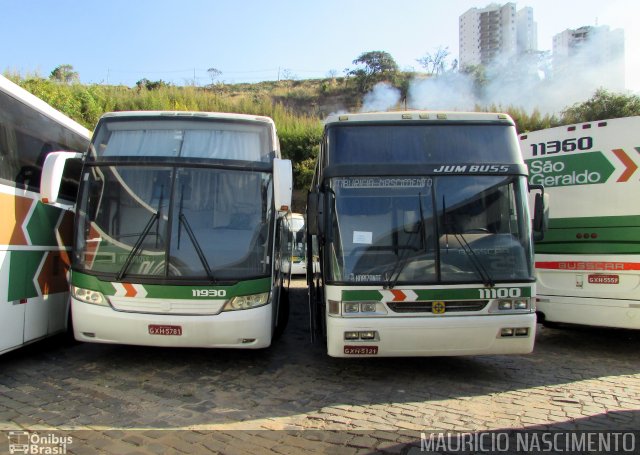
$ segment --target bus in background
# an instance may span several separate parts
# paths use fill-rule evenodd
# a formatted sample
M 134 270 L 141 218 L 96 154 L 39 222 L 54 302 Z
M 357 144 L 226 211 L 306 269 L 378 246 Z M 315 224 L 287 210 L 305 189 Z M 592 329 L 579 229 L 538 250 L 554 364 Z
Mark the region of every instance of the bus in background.
M 526 167 L 521 156 L 513 121 L 505 114 L 473 113 L 436 113 L 412 111 L 328 116 L 307 206 L 308 251 L 317 240 L 320 259 L 320 272 L 314 273 L 308 264 L 309 303 L 312 335 L 315 339 L 326 337 L 328 355 L 339 357 L 383 356 L 439 356 L 528 353 L 533 349 L 536 323 L 534 311 L 535 282 Z M 544 208 L 541 191 L 537 194 L 536 223 Z
M 292 213 L 290 219 L 290 225 L 292 246 L 291 269 L 291 275 L 306 275 L 306 241 L 304 215 L 297 213 Z
M 75 231 L 71 274 L 72 312 L 75 336 L 79 341 L 157 346 L 248 348 L 265 348 L 285 329 L 289 308 L 282 262 L 290 260 L 287 215 L 291 201 L 292 183 L 291 161 L 281 159 L 275 125 L 270 118 L 250 115 L 192 112 L 120 112 L 105 114 L 98 123 L 87 154 L 83 158 L 81 185 L 76 206 Z M 72 155 L 60 154 L 48 158 L 43 175 L 49 200 L 56 201 L 58 168 Z
M 544 184 L 550 196 L 549 229 L 543 240 L 535 244 L 539 319 L 546 324 L 563 323 L 633 329 L 640 329 L 640 197 L 640 117 L 627 117 L 559 127 L 527 133 L 520 136 L 521 151 L 529 168 L 529 181 L 533 184 Z
M 42 338 L 65 330 L 68 322 L 69 290 L 67 279 L 72 233 L 72 216 L 58 206 L 43 205 L 40 201 L 40 175 L 45 157 L 51 152 L 61 150 L 83 152 L 88 148 L 90 132 L 43 101 L 0 75 L 0 212 L 3 218 L 0 228 L 0 354 Z M 73 201 L 76 197 L 80 172 L 79 163 L 71 163 L 62 173 L 61 200 Z

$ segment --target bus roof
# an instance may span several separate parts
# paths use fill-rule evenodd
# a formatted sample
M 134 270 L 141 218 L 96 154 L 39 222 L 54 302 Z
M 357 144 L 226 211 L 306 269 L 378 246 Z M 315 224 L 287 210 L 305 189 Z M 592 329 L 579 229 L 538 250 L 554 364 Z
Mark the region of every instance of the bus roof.
M 91 131 L 54 108 L 41 99 L 21 87 L 0 74 L 0 91 L 29 106 L 54 121 L 89 139 L 91 135 Z
M 254 121 L 268 123 L 276 127 L 273 121 L 270 117 L 246 114 L 228 113 L 210 112 L 188 111 L 120 111 L 118 112 L 111 112 L 103 114 L 102 118 L 127 117 L 160 117 L 183 118 L 192 117 L 216 120 L 233 120 Z
M 395 111 L 391 112 L 350 113 L 346 114 L 332 114 L 327 117 L 325 121 L 326 125 L 333 123 L 378 122 L 428 121 L 434 122 L 441 121 L 469 121 L 498 122 L 513 125 L 515 124 L 509 115 L 502 113 L 468 112 L 442 111 Z

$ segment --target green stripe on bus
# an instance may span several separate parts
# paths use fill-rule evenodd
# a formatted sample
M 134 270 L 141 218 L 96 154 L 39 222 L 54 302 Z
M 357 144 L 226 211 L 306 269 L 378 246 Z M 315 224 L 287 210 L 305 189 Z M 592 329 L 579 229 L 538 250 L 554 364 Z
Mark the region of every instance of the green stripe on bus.
M 419 301 L 454 300 L 468 300 L 489 298 L 492 289 L 520 289 L 520 297 L 532 297 L 531 287 L 527 286 L 502 286 L 494 288 L 453 288 L 431 289 L 411 289 L 411 291 L 415 292 Z M 383 299 L 383 294 L 377 290 L 342 290 L 342 301 L 379 301 Z M 398 291 L 407 291 L 408 289 L 395 289 Z
M 640 216 L 621 216 L 619 217 L 597 217 L 552 219 L 549 223 L 549 230 L 545 233 L 544 240 L 536 243 L 535 248 L 536 253 L 555 254 L 640 254 Z
M 378 301 L 382 299 L 382 294 L 377 290 L 342 290 L 342 301 Z
M 640 216 L 632 215 L 634 216 L 615 216 L 593 217 L 556 218 L 549 219 L 549 229 L 576 228 L 599 227 L 609 228 L 618 227 L 640 227 Z
M 34 283 L 35 276 L 44 256 L 48 252 L 44 251 L 11 251 L 9 261 L 9 275 L 7 295 L 7 300 L 12 301 L 34 297 L 38 297 L 38 291 Z
M 33 245 L 44 246 L 58 246 L 58 241 L 56 237 L 56 227 L 59 221 L 62 210 L 53 206 L 43 204 L 38 201 L 26 226 L 26 229 Z
M 262 278 L 260 279 L 242 281 L 230 286 L 223 286 L 213 285 L 209 286 L 195 285 L 162 285 L 146 284 L 142 285 L 147 293 L 146 298 L 189 299 L 202 299 L 202 297 L 194 297 L 195 291 L 200 290 L 226 290 L 225 298 L 229 299 L 236 296 L 256 294 L 271 291 L 271 278 Z M 108 296 L 112 296 L 116 293 L 116 289 L 110 281 L 102 281 L 96 277 L 79 272 L 73 271 L 71 275 L 71 282 L 74 286 L 99 291 Z M 135 282 L 127 281 L 123 283 L 128 283 L 137 284 Z

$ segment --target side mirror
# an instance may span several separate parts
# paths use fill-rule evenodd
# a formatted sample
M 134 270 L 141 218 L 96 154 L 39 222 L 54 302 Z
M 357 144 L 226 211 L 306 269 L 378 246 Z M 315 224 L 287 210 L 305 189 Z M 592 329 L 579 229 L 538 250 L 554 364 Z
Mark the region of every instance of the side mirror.
M 548 229 L 549 209 L 549 195 L 544 192 L 544 188 L 540 185 L 530 185 L 529 190 L 540 190 L 540 193 L 536 193 L 534 200 L 533 223 L 532 222 L 533 237 L 535 241 L 540 241 L 544 239 L 544 232 Z
M 46 157 L 42 169 L 40 185 L 41 199 L 43 203 L 52 204 L 57 204 L 59 193 L 66 161 L 70 159 L 82 159 L 82 153 L 60 151 L 49 153 Z
M 276 210 L 282 214 L 290 211 L 291 206 L 293 186 L 292 165 L 290 160 L 275 158 L 273 164 L 274 186 L 274 200 Z
M 306 214 L 307 218 L 307 231 L 309 235 L 322 235 L 322 230 L 324 202 L 324 194 L 312 191 L 308 193 Z

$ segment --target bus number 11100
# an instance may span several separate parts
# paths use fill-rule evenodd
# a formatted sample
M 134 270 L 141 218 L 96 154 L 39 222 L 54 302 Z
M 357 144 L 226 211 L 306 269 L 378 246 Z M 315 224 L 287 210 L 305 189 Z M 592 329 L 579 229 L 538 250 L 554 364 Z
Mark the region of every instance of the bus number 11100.
M 485 299 L 508 298 L 516 298 L 521 297 L 523 291 L 519 288 L 493 288 L 489 289 L 478 289 L 480 294 L 480 298 Z

